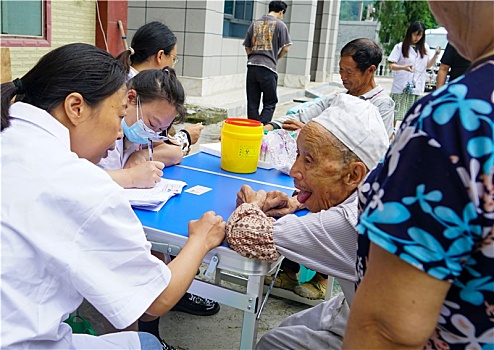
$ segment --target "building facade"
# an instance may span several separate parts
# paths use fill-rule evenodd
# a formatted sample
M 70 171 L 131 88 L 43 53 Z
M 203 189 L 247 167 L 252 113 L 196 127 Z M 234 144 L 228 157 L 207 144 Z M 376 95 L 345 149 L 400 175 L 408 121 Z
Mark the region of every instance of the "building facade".
M 156 20 L 164 23 L 176 34 L 178 41 L 178 53 L 181 59 L 175 68 L 189 96 L 207 96 L 243 88 L 245 83 L 247 57 L 242 44 L 246 30 L 246 24 L 268 12 L 269 1 L 259 1 L 186 0 L 182 1 L 128 1 L 128 32 L 129 44 L 137 28 L 146 23 Z M 283 19 L 288 27 L 293 44 L 287 56 L 278 62 L 279 85 L 294 88 L 305 88 L 310 81 L 324 82 L 331 80 L 332 68 L 334 64 L 339 13 L 339 1 L 294 0 L 286 1 L 289 7 Z
M 124 49 L 123 42 L 116 23 L 121 19 L 129 44 L 138 27 L 155 19 L 168 25 L 178 38 L 178 54 L 182 58 L 175 68 L 189 96 L 207 96 L 244 88 L 245 82 L 247 57 L 242 43 L 248 26 L 253 20 L 267 13 L 269 0 L 151 0 L 124 1 L 102 0 L 32 0 L 33 4 L 41 4 L 41 8 L 33 12 L 33 18 L 41 18 L 39 30 L 35 28 L 33 33 L 16 35 L 15 31 L 22 27 L 12 28 L 13 34 L 0 36 L 1 47 L 10 49 L 10 64 L 13 78 L 22 76 L 48 51 L 70 42 L 83 42 L 96 45 L 116 55 Z M 331 80 L 337 60 L 336 52 L 340 2 L 335 0 L 286 0 L 288 7 L 284 20 L 288 27 L 293 44 L 287 56 L 280 60 L 278 65 L 279 85 L 294 88 L 305 88 L 310 81 L 323 82 Z M 22 2 L 12 0 L 2 0 L 0 8 L 11 13 L 17 12 L 18 20 L 11 20 L 11 25 L 26 23 L 26 6 L 15 8 L 9 5 Z M 2 32 L 9 25 L 8 21 L 2 21 Z
M 43 1 L 40 9 L 32 9 L 32 15 L 42 16 L 37 27 L 31 29 L 38 31 L 24 33 L 17 35 L 15 26 L 11 26 L 12 35 L 1 35 L 0 40 L 2 48 L 9 48 L 8 52 L 2 50 L 2 55 L 10 54 L 11 75 L 14 79 L 22 76 L 34 66 L 43 55 L 55 48 L 69 43 L 76 42 L 95 44 L 96 12 L 95 2 L 89 1 L 64 1 L 54 0 L 52 1 Z M 27 21 L 24 17 L 28 15 L 29 3 L 20 1 L 2 0 L 1 8 L 5 11 L 19 11 L 19 17 L 12 17 L 12 24 L 19 23 L 25 25 Z M 8 23 L 2 20 L 2 33 L 9 29 Z M 14 5 L 17 7 L 11 7 L 7 5 Z M 40 11 L 40 13 L 33 12 Z

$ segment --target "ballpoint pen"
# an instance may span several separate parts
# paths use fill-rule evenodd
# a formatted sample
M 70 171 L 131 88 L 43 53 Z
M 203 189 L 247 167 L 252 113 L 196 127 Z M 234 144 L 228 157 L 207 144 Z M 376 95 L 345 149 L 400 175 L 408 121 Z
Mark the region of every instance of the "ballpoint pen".
M 148 138 L 148 149 L 149 157 L 149 161 L 152 161 L 153 159 L 153 144 L 152 140 Z

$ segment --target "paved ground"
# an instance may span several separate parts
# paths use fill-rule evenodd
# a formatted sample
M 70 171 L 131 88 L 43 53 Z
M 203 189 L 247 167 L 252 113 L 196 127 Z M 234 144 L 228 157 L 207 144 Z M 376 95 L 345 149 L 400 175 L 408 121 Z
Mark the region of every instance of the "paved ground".
M 238 349 L 240 341 L 240 332 L 242 324 L 242 311 L 222 305 L 220 313 L 209 317 L 200 317 L 178 312 L 169 312 L 161 318 L 160 329 L 162 337 L 170 344 L 180 349 L 188 350 L 219 349 Z M 258 338 L 267 331 L 275 327 L 286 317 L 309 307 L 308 305 L 285 299 L 271 296 L 260 320 Z M 213 123 L 205 127 L 198 144 L 218 141 L 220 133 L 220 123 Z M 93 323 L 97 331 L 102 334 L 104 328 L 100 317 L 90 306 L 84 304 L 78 311 L 84 316 L 88 317 Z M 298 104 L 294 101 L 277 105 L 275 116 L 284 115 L 288 109 Z M 244 96 L 240 91 L 236 94 L 226 95 L 222 98 L 216 97 L 217 104 L 230 104 L 235 103 L 230 96 Z M 377 82 L 389 93 L 392 81 L 390 78 L 376 78 Z M 331 90 L 340 82 L 338 74 L 334 77 L 335 85 L 313 86 L 319 91 Z M 194 103 L 199 106 L 202 102 L 200 98 L 195 98 Z M 194 145 L 192 152 L 198 151 L 199 145 Z M 204 98 L 203 104 L 207 105 L 208 98 Z M 238 104 L 245 103 L 239 100 Z

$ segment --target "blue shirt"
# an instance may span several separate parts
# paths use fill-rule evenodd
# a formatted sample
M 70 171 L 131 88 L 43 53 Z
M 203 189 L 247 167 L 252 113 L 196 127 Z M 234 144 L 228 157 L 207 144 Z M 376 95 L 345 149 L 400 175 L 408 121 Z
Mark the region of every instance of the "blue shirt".
M 431 336 L 426 348 L 437 349 L 447 343 L 449 349 L 480 348 L 494 349 L 494 190 L 493 179 L 494 145 L 494 58 L 490 57 L 477 65 L 465 76 L 418 101 L 409 111 L 383 163 L 371 173 L 359 190 L 360 205 L 363 211 L 358 225 L 359 241 L 357 256 L 357 272 L 360 280 L 365 272 L 370 241 L 397 256 L 433 277 L 452 284 L 443 304 L 436 330 Z

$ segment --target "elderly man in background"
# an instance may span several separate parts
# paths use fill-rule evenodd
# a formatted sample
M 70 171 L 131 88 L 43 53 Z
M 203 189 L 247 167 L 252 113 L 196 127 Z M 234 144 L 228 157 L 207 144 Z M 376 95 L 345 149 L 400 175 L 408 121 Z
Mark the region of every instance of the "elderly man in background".
M 337 277 L 344 293 L 315 307 L 289 317 L 277 328 L 264 335 L 257 347 L 266 349 L 279 348 L 335 349 L 340 347 L 348 313 L 348 305 L 354 296 L 354 290 L 357 234 L 355 227 L 357 220 L 357 187 L 363 180 L 369 170 L 375 167 L 385 153 L 389 145 L 388 136 L 377 108 L 367 101 L 345 94 L 339 94 L 328 109 L 303 127 L 297 140 L 298 156 L 290 172 L 295 186 L 299 191 L 297 196 L 291 198 L 277 191 L 267 193 L 263 191 L 255 192 L 245 184 L 238 194 L 237 202 L 238 206 L 227 223 L 227 236 L 230 246 L 243 256 L 274 261 L 281 255 L 316 270 Z M 303 205 L 312 212 L 302 217 L 291 214 Z M 276 221 L 267 215 L 281 217 Z
M 372 40 L 364 38 L 360 38 L 349 42 L 341 49 L 341 56 L 339 64 L 340 68 L 340 75 L 342 80 L 343 86 L 347 89 L 346 93 L 368 101 L 377 107 L 384 123 L 389 138 L 392 138 L 394 131 L 394 102 L 374 80 L 374 74 L 382 59 L 382 51 L 378 45 Z M 279 129 L 294 130 L 302 128 L 308 122 L 319 115 L 332 104 L 339 92 L 335 92 L 313 103 L 293 114 L 283 116 L 265 125 L 264 130 L 270 130 Z

